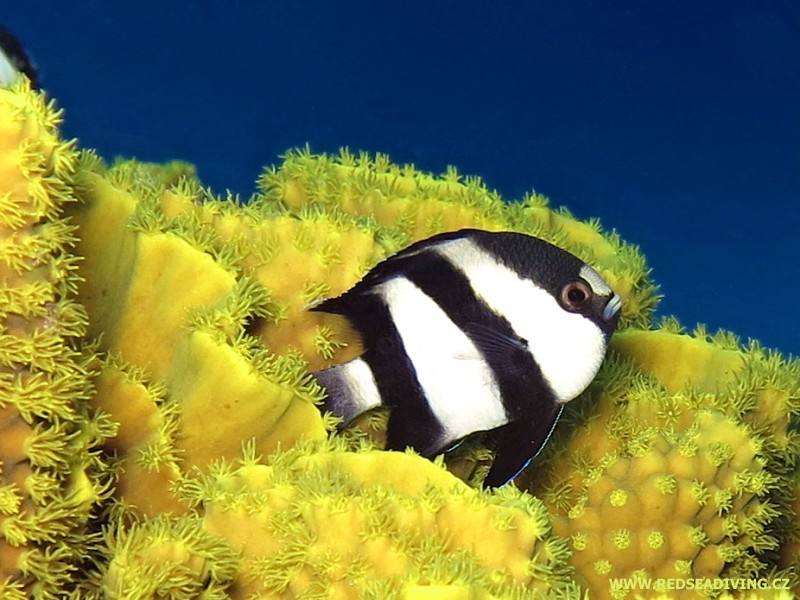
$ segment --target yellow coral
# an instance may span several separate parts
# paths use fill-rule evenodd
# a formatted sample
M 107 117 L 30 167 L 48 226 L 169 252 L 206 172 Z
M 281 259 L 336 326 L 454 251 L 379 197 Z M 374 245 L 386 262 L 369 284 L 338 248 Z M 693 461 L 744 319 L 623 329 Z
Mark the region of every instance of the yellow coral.
M 178 425 L 176 405 L 166 403 L 164 386 L 150 381 L 145 371 L 122 362 L 117 355 L 105 359 L 94 379 L 96 390 L 91 403 L 101 408 L 120 426 L 116 436 L 106 441 L 104 448 L 110 455 L 115 456 L 117 471 L 115 493 L 117 497 L 125 499 L 126 507 L 138 514 L 155 515 L 163 513 L 180 514 L 187 512 L 188 507 L 173 495 L 166 492 L 180 477 L 180 469 L 173 439 Z
M 412 454 L 385 452 L 365 447 L 356 452 L 345 450 L 342 443 L 304 444 L 263 464 L 251 452 L 235 465 L 218 464 L 205 476 L 183 480 L 181 495 L 204 510 L 203 525 L 170 537 L 170 557 L 179 554 L 180 563 L 207 562 L 191 576 L 171 565 L 163 569 L 189 578 L 193 586 L 200 586 L 204 574 L 220 570 L 207 553 L 173 550 L 199 537 L 230 545 L 240 563 L 228 587 L 231 598 L 270 597 L 376 598 L 473 597 L 519 598 L 575 591 L 563 564 L 567 553 L 564 541 L 552 536 L 549 518 L 540 502 L 511 488 L 494 497 L 468 487 L 438 465 Z M 113 544 L 120 547 L 104 576 L 105 589 L 126 590 L 147 584 L 136 581 L 145 565 L 158 563 L 164 544 L 152 549 L 152 534 L 142 537 L 147 525 L 119 533 Z M 176 574 L 166 580 L 165 588 L 172 589 Z M 223 566 L 229 562 L 230 551 L 219 558 Z
M 92 545 L 88 522 L 97 503 L 107 494 L 108 481 L 96 452 L 97 443 L 114 430 L 111 424 L 92 416 L 85 407 L 91 391 L 88 369 L 89 355 L 80 353 L 79 344 L 86 327 L 86 313 L 72 298 L 77 284 L 76 259 L 68 253 L 75 239 L 73 226 L 61 216 L 64 203 L 75 201 L 67 184 L 76 160 L 72 144 L 60 141 L 57 129 L 60 113 L 20 80 L 11 90 L 0 89 L 0 594 L 5 598 L 22 598 L 31 594 L 43 598 L 61 597 L 73 587 L 80 565 L 90 557 Z
M 237 560 L 232 548 L 221 539 L 203 531 L 199 518 L 189 516 L 170 518 L 162 515 L 146 522 L 122 529 L 109 536 L 109 550 L 113 557 L 105 568 L 102 584 L 102 591 L 105 598 L 136 600 L 148 598 L 169 598 L 177 600 L 188 600 L 200 597 L 210 600 L 222 600 L 229 597 L 225 590 L 231 582 L 237 567 Z
M 563 535 L 572 534 L 574 552 L 572 562 L 580 573 L 589 580 L 591 590 L 607 587 L 608 577 L 629 577 L 641 569 L 651 578 L 718 577 L 729 563 L 744 562 L 747 541 L 743 537 L 760 537 L 758 551 L 772 548 L 776 543 L 763 533 L 774 508 L 758 498 L 774 483 L 757 462 L 757 449 L 747 432 L 719 413 L 700 414 L 692 430 L 679 434 L 653 433 L 649 441 L 638 439 L 624 447 L 618 455 L 603 456 L 598 467 L 587 473 L 583 494 L 571 508 L 564 519 L 556 521 L 556 531 Z
M 160 448 L 180 466 L 168 480 L 179 487 L 194 465 L 206 469 L 216 457 L 233 458 L 241 441 L 263 439 L 259 453 L 296 444 L 313 415 L 287 415 L 288 428 L 263 412 L 273 401 L 299 409 L 316 399 L 313 390 L 302 391 L 302 364 L 270 370 L 248 384 L 254 366 L 292 360 L 296 352 L 314 369 L 357 352 L 358 341 L 346 325 L 303 310 L 308 304 L 346 289 L 377 261 L 407 242 L 449 227 L 517 228 L 556 241 L 588 259 L 599 261 L 606 277 L 620 283 L 626 297 L 628 323 L 644 323 L 656 297 L 640 255 L 614 238 L 601 238 L 595 224 L 582 226 L 531 197 L 525 204 L 506 207 L 477 181 L 463 183 L 451 175 L 440 181 L 363 156 L 351 165 L 346 152 L 336 160 L 300 152 L 261 179 L 264 193 L 246 207 L 204 197 L 202 189 L 188 179 L 166 188 L 154 168 L 126 163 L 87 183 L 88 211 L 78 221 L 91 228 L 92 202 L 104 211 L 103 186 L 110 181 L 136 198 L 119 235 L 133 237 L 133 245 L 168 238 L 181 247 L 174 273 L 224 272 L 236 286 L 225 288 L 210 306 L 199 302 L 193 316 L 172 309 L 151 331 L 137 329 L 131 338 L 162 335 L 171 342 L 156 362 L 128 351 L 136 364 L 160 373 L 167 387 L 165 406 L 174 408 L 179 424 Z M 777 383 L 772 391 L 752 385 L 744 393 L 741 373 L 771 364 L 769 359 L 742 352 L 731 340 L 678 337 L 669 330 L 652 332 L 630 329 L 615 342 L 617 357 L 628 356 L 632 362 L 617 362 L 617 375 L 598 382 L 604 399 L 593 411 L 595 421 L 564 447 L 575 455 L 560 456 L 533 490 L 547 498 L 560 534 L 571 538 L 578 575 L 594 589 L 611 575 L 635 572 L 645 560 L 655 560 L 665 574 L 760 572 L 766 564 L 752 557 L 780 543 L 774 530 L 776 473 L 760 467 L 767 443 L 761 443 L 765 423 L 745 419 L 749 400 L 738 401 L 736 415 L 720 409 L 722 389 L 734 389 L 772 408 L 772 423 L 783 425 L 783 449 L 794 444 L 787 409 L 795 396 L 780 365 L 761 377 Z M 739 439 L 748 457 L 733 469 L 723 443 L 698 451 L 698 436 L 715 428 Z M 122 291 L 109 294 L 134 311 L 152 300 L 131 301 L 130 280 L 122 280 Z M 130 272 L 158 273 L 144 252 Z M 115 333 L 123 320 L 117 316 L 101 327 Z M 209 431 L 206 414 L 221 418 L 219 428 Z M 268 562 L 270 577 L 290 568 Z M 192 295 L 185 289 L 173 298 L 179 305 Z M 122 473 L 120 489 L 135 489 L 146 477 L 128 486 Z M 153 341 L 130 342 L 141 353 Z M 108 347 L 125 355 L 126 341 Z M 660 389 L 640 374 L 663 379 Z M 601 505 L 611 512 L 606 520 L 596 516 Z M 111 314 L 105 301 L 96 307 L 100 314 Z M 168 503 L 187 504 L 169 491 Z M 634 514 L 640 508 L 644 521 L 618 515 Z M 144 314 L 160 312 L 157 299 Z M 219 399 L 239 398 L 238 408 Z M 675 357 L 665 371 L 664 353 Z M 161 252 L 153 252 L 153 264 L 159 265 Z M 288 376 L 290 385 L 281 389 L 280 379 Z M 87 253 L 88 266 L 98 259 Z M 103 254 L 97 264 L 111 261 Z
M 610 595 L 609 578 L 638 575 L 656 578 L 731 577 L 766 577 L 770 555 L 785 539 L 778 516 L 786 513 L 786 473 L 797 462 L 795 428 L 800 390 L 796 362 L 781 361 L 754 345 L 745 350 L 726 333 L 710 339 L 701 329 L 693 337 L 685 334 L 671 321 L 662 330 L 623 330 L 612 342 L 613 357 L 592 389 L 594 397 L 579 401 L 566 416 L 568 426 L 558 431 L 543 461 L 539 479 L 528 484 L 533 493 L 541 495 L 555 515 L 554 531 L 572 539 L 572 563 L 591 588 Z
M 763 438 L 763 451 L 769 453 L 775 467 L 780 463 L 789 470 L 800 462 L 800 433 L 798 427 L 800 416 L 800 360 L 785 360 L 777 353 L 762 349 L 757 343 L 751 342 L 748 348 L 742 348 L 735 337 L 725 331 L 711 337 L 701 327 L 691 336 L 682 332 L 675 322 L 668 322 L 662 329 L 654 331 L 629 330 L 615 337 L 613 350 L 621 356 L 629 359 L 658 380 L 670 394 L 689 389 L 702 395 L 700 402 L 739 418 Z
M 84 258 L 79 272 L 88 283 L 78 290 L 90 318 L 90 332 L 101 337 L 100 348 L 145 373 L 147 380 L 163 386 L 163 397 L 154 403 L 156 413 L 169 413 L 153 419 L 147 448 L 114 448 L 131 468 L 121 470 L 119 491 L 134 489 L 155 478 L 165 483 L 195 467 L 204 468 L 215 459 L 236 456 L 243 441 L 254 439 L 259 453 L 289 447 L 302 437 L 312 438 L 324 436 L 323 420 L 313 405 L 322 393 L 304 373 L 356 355 L 360 350 L 358 338 L 342 318 L 308 311 L 309 304 L 348 289 L 371 267 L 395 249 L 394 244 L 418 236 L 421 216 L 413 217 L 414 202 L 425 217 L 425 233 L 458 226 L 487 226 L 490 217 L 494 228 L 507 227 L 527 209 L 508 209 L 475 180 L 464 184 L 455 179 L 440 182 L 406 168 L 403 187 L 418 193 L 386 200 L 403 207 L 399 225 L 368 215 L 347 214 L 347 202 L 332 204 L 327 187 L 309 193 L 315 200 L 294 205 L 270 193 L 256 197 L 246 206 L 209 197 L 193 179 L 179 176 L 181 166 L 164 168 L 127 162 L 107 170 L 88 153 L 81 161 L 78 188 L 83 205 L 71 211 L 82 232 L 76 249 Z M 643 298 L 653 291 L 642 264 L 622 259 L 636 251 L 541 207 L 524 218 L 553 239 L 570 237 L 564 231 L 576 231 L 575 249 L 589 236 L 605 245 L 606 271 L 628 283 L 629 294 Z M 365 200 L 376 195 L 369 182 L 380 181 L 381 157 L 355 170 L 328 158 L 303 155 L 271 175 L 305 185 L 325 169 L 337 174 L 353 195 L 353 203 L 369 211 L 374 207 Z M 180 504 L 163 484 L 148 498 L 127 499 L 144 511 Z M 114 400 L 105 395 L 101 377 L 93 406 L 114 414 Z M 176 423 L 167 436 L 157 424 Z M 157 447 L 163 455 L 163 466 L 154 462 Z
M 212 229 L 182 221 L 179 212 L 172 219 L 159 209 L 159 171 L 126 164 L 100 178 L 101 166 L 89 155 L 83 157 L 79 193 L 84 204 L 71 212 L 82 233 L 76 249 L 84 256 L 79 272 L 87 282 L 102 281 L 101 286 L 83 285 L 78 292 L 89 314 L 90 331 L 100 337 L 100 348 L 116 357 L 119 371 L 137 373 L 137 380 L 123 389 L 150 417 L 137 439 L 119 438 L 106 447 L 121 456 L 118 495 L 140 514 L 155 515 L 162 511 L 181 512 L 185 511 L 168 486 L 183 472 L 210 464 L 215 459 L 239 455 L 242 441 L 254 439 L 260 452 L 271 452 L 282 444 L 287 447 L 301 437 L 324 436 L 323 418 L 313 404 L 321 395 L 304 370 L 304 362 L 288 354 L 277 357 L 246 331 L 253 319 L 267 317 L 274 308 L 266 290 L 251 277 L 239 254 L 224 250 L 225 244 Z M 92 406 L 115 416 L 123 431 L 143 425 L 131 422 L 142 414 L 123 410 L 119 385 L 108 379 L 119 376 L 106 369 L 100 373 Z
M 782 544 L 777 566 L 783 570 L 785 574 L 793 575 L 792 588 L 796 596 L 800 596 L 800 576 L 798 572 L 800 568 L 800 469 L 795 469 L 791 476 L 789 483 L 789 492 L 787 496 L 787 508 L 780 518 L 780 530 L 786 533 Z
M 323 435 L 323 419 L 312 405 L 321 394 L 307 379 L 304 368 L 316 368 L 358 353 L 358 340 L 341 319 L 306 311 L 309 304 L 349 288 L 374 264 L 422 231 L 406 197 L 400 224 L 350 213 L 315 193 L 316 202 L 292 207 L 274 195 L 262 194 L 245 207 L 209 197 L 190 177 L 176 180 L 153 166 L 124 162 L 107 171 L 90 155 L 83 156 L 78 190 L 84 205 L 72 212 L 82 234 L 77 250 L 85 257 L 80 272 L 89 283 L 78 291 L 89 312 L 91 332 L 102 335 L 101 349 L 111 354 L 97 378 L 93 406 L 109 413 L 120 423 L 120 436 L 105 446 L 119 457 L 117 496 L 125 507 L 116 513 L 151 517 L 166 512 L 177 516 L 188 511 L 186 496 L 175 491 L 184 488 L 196 469 L 209 470 L 216 459 L 236 456 L 243 442 L 253 443 L 257 453 L 268 453 Z M 429 200 L 413 199 L 427 217 L 424 232 L 463 226 L 486 226 L 491 215 L 498 229 L 524 217 L 525 208 L 507 209 L 476 181 L 441 183 L 407 169 L 412 185 L 428 190 Z M 629 283 L 629 293 L 644 298 L 653 293 L 642 264 L 614 258 L 636 252 L 612 239 L 606 246 L 607 271 Z M 602 239 L 594 226 L 584 227 L 539 205 L 523 218 L 552 239 L 566 238 L 565 230 L 576 231 L 575 240 Z M 533 568 L 540 585 L 545 579 L 537 567 L 494 551 L 484 555 L 476 538 L 466 543 L 496 570 L 511 569 L 517 581 L 528 568 Z M 385 466 L 398 459 L 378 453 L 371 463 L 381 467 L 362 477 L 352 491 L 386 477 Z M 457 503 L 439 512 L 454 528 L 467 508 Z M 307 173 L 332 166 L 330 158 L 305 156 Z M 432 505 L 454 503 L 437 491 L 415 492 Z M 507 516 L 495 518 L 505 540 L 519 525 Z M 276 563 L 264 572 L 270 577 L 286 578 L 289 571 Z M 371 180 L 370 170 L 380 169 L 377 159 L 351 178 Z M 351 525 L 361 529 L 363 519 L 379 519 L 368 506 Z M 397 485 L 407 486 L 420 479 L 419 465 Z M 332 469 L 341 471 L 352 458 L 340 452 Z M 404 595 L 415 598 L 424 590 L 406 586 Z M 478 208 L 466 209 L 459 203 L 468 195 Z M 198 506 L 208 519 L 213 503 L 203 502 Z M 287 161 L 285 173 L 303 174 Z M 345 165 L 333 165 L 333 169 L 348 176 Z M 148 415 L 144 423 L 134 421 L 136 415 Z M 431 190 L 442 190 L 445 195 L 431 196 Z M 457 564 L 448 562 L 447 573 Z
M 22 84 L 0 94 L 0 586 L 4 598 L 72 592 L 83 597 L 236 597 L 257 594 L 373 598 L 527 598 L 532 594 L 578 597 L 578 581 L 598 598 L 610 593 L 609 576 L 786 576 L 797 586 L 800 429 L 800 364 L 726 334 L 684 333 L 674 320 L 647 330 L 658 296 L 640 252 L 592 222 L 581 223 L 535 194 L 508 205 L 477 178 L 463 178 L 452 168 L 439 178 L 393 164 L 384 156 L 290 152 L 281 166 L 267 169 L 251 202 L 215 198 L 199 184 L 190 165 L 122 162 L 108 169 L 92 152 L 77 154 L 57 137 L 57 113 Z M 359 338 L 340 317 L 307 311 L 308 305 L 349 288 L 376 263 L 416 239 L 463 227 L 520 231 L 548 239 L 596 266 L 624 299 L 623 331 L 614 337 L 611 358 L 590 390 L 571 405 L 544 452 L 518 482 L 536 495 L 509 487 L 490 494 L 472 490 L 438 465 L 413 455 L 381 452 L 364 442 L 322 441 L 333 422 L 313 405 L 323 396 L 307 373 L 359 354 Z M 476 439 L 446 458 L 449 469 L 477 483 L 488 454 Z M 115 467 L 114 503 L 99 512 L 95 504 L 108 493 L 100 444 Z M 100 540 L 87 532 L 106 530 L 102 559 L 93 552 Z M 381 429 L 380 413 L 363 418 L 366 429 Z

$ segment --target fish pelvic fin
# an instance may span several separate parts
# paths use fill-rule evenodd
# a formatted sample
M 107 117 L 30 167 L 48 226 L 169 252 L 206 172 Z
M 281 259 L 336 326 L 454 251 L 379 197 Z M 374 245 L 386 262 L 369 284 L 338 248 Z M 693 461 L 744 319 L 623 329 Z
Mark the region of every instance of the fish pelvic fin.
M 364 412 L 381 405 L 382 401 L 371 369 L 365 361 L 359 357 L 341 365 L 312 373 L 316 380 L 326 391 L 323 409 L 342 419 L 339 429 L 343 429 L 358 416 Z
M 483 483 L 484 488 L 495 488 L 500 487 L 516 478 L 538 454 L 544 446 L 552 433 L 563 408 L 561 404 L 553 403 L 548 409 L 539 415 L 534 421 L 522 420 L 512 422 L 502 427 L 497 430 L 498 439 L 494 461 Z

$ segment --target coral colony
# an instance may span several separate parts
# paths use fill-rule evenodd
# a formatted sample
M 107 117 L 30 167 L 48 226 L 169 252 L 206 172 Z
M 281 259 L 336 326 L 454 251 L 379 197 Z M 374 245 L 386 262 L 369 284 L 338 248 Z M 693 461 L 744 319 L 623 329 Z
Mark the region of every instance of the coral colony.
M 594 222 L 580 222 L 535 194 L 507 204 L 475 178 L 463 178 L 452 169 L 439 178 L 365 154 L 314 155 L 306 149 L 289 153 L 279 167 L 266 169 L 251 202 L 215 197 L 198 182 L 190 165 L 119 162 L 108 167 L 97 155 L 59 137 L 60 113 L 23 80 L 0 92 L 0 596 L 51 598 L 526 598 L 635 597 L 634 593 L 610 587 L 609 578 L 781 578 L 798 588 L 800 481 L 799 469 L 800 364 L 727 333 L 685 332 L 675 319 L 652 322 L 658 296 L 640 252 Z M 358 336 L 341 316 L 306 310 L 312 303 L 341 294 L 387 256 L 431 235 L 463 228 L 522 232 L 547 240 L 592 265 L 622 298 L 623 313 L 604 365 L 586 392 L 569 404 L 545 449 L 514 482 L 489 492 L 480 488 L 491 463 L 490 445 L 479 435 L 432 461 L 410 452 L 383 451 L 387 412 L 368 412 L 339 435 L 336 418 L 320 409 L 325 392 L 309 373 L 349 361 L 362 351 Z

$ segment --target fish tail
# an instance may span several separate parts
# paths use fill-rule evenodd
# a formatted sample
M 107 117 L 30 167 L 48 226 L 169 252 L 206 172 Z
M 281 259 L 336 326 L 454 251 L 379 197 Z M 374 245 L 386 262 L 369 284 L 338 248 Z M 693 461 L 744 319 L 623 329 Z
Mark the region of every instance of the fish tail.
M 363 359 L 357 358 L 348 363 L 312 373 L 317 381 L 326 391 L 323 409 L 342 419 L 340 429 L 346 427 L 351 421 L 364 412 L 378 406 L 382 403 L 371 369 Z

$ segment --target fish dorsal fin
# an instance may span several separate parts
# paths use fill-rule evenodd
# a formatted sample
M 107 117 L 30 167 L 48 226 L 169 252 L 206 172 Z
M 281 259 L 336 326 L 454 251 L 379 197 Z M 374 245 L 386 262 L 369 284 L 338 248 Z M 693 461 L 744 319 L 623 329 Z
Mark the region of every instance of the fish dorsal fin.
M 377 264 L 359 281 L 340 296 L 326 299 L 309 306 L 307 310 L 322 312 L 326 312 L 348 316 L 360 313 L 365 310 L 363 299 L 371 295 L 376 287 L 396 277 L 406 276 L 410 268 L 420 257 L 433 252 L 439 247 L 455 240 L 473 237 L 478 231 L 470 229 L 463 229 L 458 231 L 443 233 L 424 240 L 420 240 L 392 255 Z

